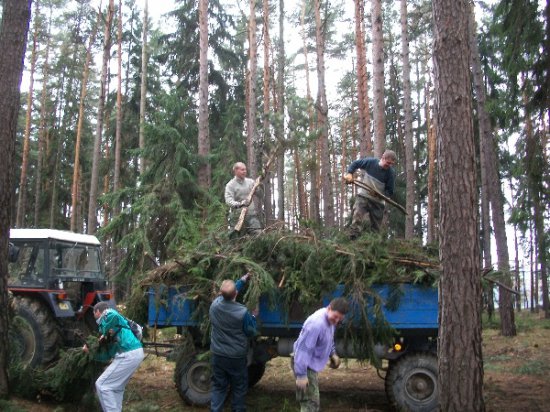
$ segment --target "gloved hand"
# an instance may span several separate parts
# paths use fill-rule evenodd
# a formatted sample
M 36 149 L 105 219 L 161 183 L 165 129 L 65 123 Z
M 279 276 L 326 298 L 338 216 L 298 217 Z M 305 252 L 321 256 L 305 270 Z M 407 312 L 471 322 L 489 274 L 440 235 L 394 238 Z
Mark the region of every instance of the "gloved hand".
M 339 357 L 336 353 L 333 353 L 330 357 L 330 362 L 329 367 L 333 369 L 338 369 L 341 363 L 341 359 Z
M 346 173 L 344 176 L 345 183 L 348 184 L 349 184 L 353 183 L 353 174 L 351 173 Z
M 304 378 L 297 378 L 296 381 L 296 386 L 297 390 L 304 391 L 307 389 L 308 383 L 308 378 L 306 377 L 302 377 Z
M 246 199 L 242 201 L 241 200 L 239 207 L 240 208 L 244 207 L 248 207 L 249 205 L 248 201 Z

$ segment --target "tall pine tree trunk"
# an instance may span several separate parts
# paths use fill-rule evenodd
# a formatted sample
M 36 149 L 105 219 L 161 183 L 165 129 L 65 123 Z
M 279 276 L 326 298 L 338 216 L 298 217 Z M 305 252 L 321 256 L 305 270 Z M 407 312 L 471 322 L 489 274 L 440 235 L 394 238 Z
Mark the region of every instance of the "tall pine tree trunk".
M 503 275 L 502 281 L 508 288 L 512 286 L 509 262 L 509 256 L 504 213 L 504 198 L 498 171 L 498 163 L 496 145 L 492 133 L 489 117 L 485 107 L 485 92 L 477 42 L 474 10 L 472 5 L 470 9 L 469 24 L 472 70 L 478 105 L 480 136 L 485 162 L 482 166 L 487 173 L 487 191 L 491 206 L 499 270 Z M 516 336 L 512 294 L 504 288 L 499 287 L 499 311 L 501 319 L 501 333 L 505 336 Z
M 105 24 L 102 64 L 102 68 L 100 80 L 100 87 L 96 125 L 96 131 L 94 141 L 94 145 L 92 157 L 92 168 L 90 184 L 89 203 L 88 208 L 87 231 L 88 234 L 95 234 L 97 227 L 97 210 L 98 184 L 99 174 L 100 152 L 103 129 L 103 122 L 105 106 L 105 101 L 107 81 L 108 66 L 110 58 L 111 42 L 111 30 L 114 11 L 114 0 L 109 0 L 108 12 Z
M 52 7 L 50 4 L 50 9 L 47 34 L 47 41 L 44 60 L 45 59 L 42 72 L 42 87 L 40 103 L 41 108 L 40 113 L 40 119 L 38 131 L 38 140 L 37 161 L 35 179 L 35 189 L 34 220 L 33 218 L 35 228 L 40 227 L 40 214 L 42 203 L 42 173 L 44 165 L 45 153 L 45 144 L 47 131 L 46 122 L 47 118 L 48 94 L 49 66 L 49 60 L 51 43 L 50 32 L 51 34 Z
M 536 138 L 530 116 L 527 96 L 524 95 L 525 110 L 525 119 L 526 129 L 525 133 L 526 145 L 525 168 L 527 172 L 527 180 L 529 196 L 532 202 L 533 208 L 534 238 L 536 255 L 535 268 L 537 259 L 540 265 L 540 281 L 541 288 L 540 293 L 542 297 L 542 307 L 545 318 L 550 318 L 550 308 L 547 269 L 547 265 L 550 252 L 544 225 L 544 188 L 542 180 L 542 174 L 546 167 L 543 162 L 543 154 L 545 149 L 541 145 L 541 141 Z M 536 304 L 538 308 L 538 292 L 537 295 Z
M 373 109 L 374 131 L 374 157 L 381 157 L 386 145 L 385 128 L 385 113 L 384 90 L 384 50 L 382 10 L 382 0 L 371 0 L 372 4 L 371 17 L 372 21 L 373 61 Z
M 208 0 L 199 0 L 199 12 L 200 54 L 200 68 L 199 91 L 199 122 L 198 145 L 198 151 L 200 164 L 198 174 L 198 178 L 199 186 L 205 190 L 210 187 L 211 179 L 211 167 L 208 158 L 210 151 L 209 124 L 208 101 Z
M 269 4 L 268 0 L 263 0 L 263 31 L 262 35 L 263 39 L 263 120 L 263 147 L 270 147 L 271 142 L 270 111 L 271 104 L 270 97 L 271 84 L 270 61 L 269 55 L 271 47 L 271 41 L 269 31 Z M 273 223 L 272 186 L 271 180 L 273 173 L 268 171 L 265 178 L 264 185 L 264 209 L 266 224 L 268 226 Z
M 429 84 L 425 87 L 426 101 L 426 115 L 427 135 L 428 157 L 428 186 L 427 215 L 427 235 L 426 242 L 429 244 L 437 242 L 437 233 L 435 219 L 436 179 L 436 158 L 437 148 L 436 128 L 430 114 L 430 105 L 431 101 Z
M 479 119 L 478 126 L 480 139 L 479 140 L 480 167 L 481 187 L 480 193 L 481 205 L 482 251 L 484 268 L 492 268 L 491 243 L 490 202 L 490 185 L 488 173 L 489 163 L 487 143 L 491 144 L 492 137 L 489 117 L 485 107 L 485 93 L 479 56 L 476 34 L 475 17 L 472 4 L 472 10 L 470 18 L 470 33 L 472 68 L 473 79 L 476 95 L 477 110 Z M 493 299 L 493 285 L 489 282 L 485 288 L 485 293 L 487 301 L 487 310 L 489 318 L 492 318 L 494 306 Z
M 0 163 L 2 167 L 0 173 L 0 309 L 0 364 L 0 398 L 7 398 L 9 391 L 7 370 L 9 353 L 8 328 L 9 322 L 7 309 L 9 305 L 7 283 L 8 285 L 8 247 L 13 195 L 15 143 L 16 138 L 18 113 L 20 106 L 20 89 L 26 45 L 26 40 L 29 27 L 32 0 L 3 0 L 2 17 L 0 28 L 0 70 L 0 122 L 0 143 L 2 147 L 0 154 Z
M 275 130 L 277 143 L 284 141 L 285 135 L 285 59 L 286 61 L 284 42 L 284 0 L 279 0 L 279 33 L 278 56 L 278 61 L 277 68 L 278 72 L 277 81 L 277 121 Z M 278 208 L 278 215 L 277 217 L 279 221 L 284 221 L 285 217 L 285 193 L 284 188 L 285 178 L 285 153 L 282 149 L 277 159 L 277 178 L 278 198 L 277 202 Z
M 148 0 L 145 0 L 143 23 L 142 57 L 141 76 L 140 99 L 140 112 L 139 135 L 139 146 L 140 152 L 139 167 L 140 175 L 143 176 L 146 166 L 143 152 L 145 148 L 145 117 L 146 109 L 147 87 L 147 78 L 148 56 L 147 47 L 148 49 Z
M 257 102 L 256 91 L 257 61 L 256 28 L 256 23 L 255 0 L 250 0 L 250 12 L 248 29 L 249 49 L 248 97 L 247 112 L 247 157 L 248 173 L 250 177 L 255 178 L 257 174 L 256 148 L 257 140 L 256 115 L 256 106 Z
M 113 183 L 113 191 L 116 192 L 121 188 L 120 175 L 121 177 L 121 166 L 122 122 L 123 115 L 122 110 L 122 31 L 122 0 L 119 0 L 118 11 L 117 44 L 117 67 L 118 71 L 117 78 L 116 118 L 115 133 L 115 155 Z M 120 205 L 117 203 L 113 208 L 113 214 L 115 218 L 120 210 Z
M 31 55 L 29 87 L 27 98 L 27 107 L 25 121 L 25 128 L 23 142 L 22 164 L 21 168 L 16 219 L 16 226 L 20 228 L 25 226 L 27 195 L 27 186 L 29 163 L 30 143 L 31 123 L 33 107 L 34 83 L 34 77 L 36 69 L 37 53 L 37 47 L 40 17 L 39 16 L 39 1 L 35 1 L 35 13 L 33 35 Z
M 334 226 L 334 204 L 332 180 L 332 176 L 330 162 L 330 151 L 328 127 L 328 106 L 326 96 L 325 73 L 325 62 L 324 58 L 325 50 L 325 34 L 327 22 L 326 18 L 327 14 L 325 9 L 324 20 L 321 19 L 321 6 L 328 7 L 327 3 L 323 4 L 322 0 L 315 0 L 316 41 L 318 91 L 316 104 L 317 112 L 317 129 L 319 133 L 319 144 L 321 152 L 321 182 L 323 201 L 324 225 L 330 227 Z
M 315 140 L 312 138 L 309 147 L 309 157 L 308 168 L 310 176 L 310 186 L 308 214 L 308 218 L 312 221 L 318 223 L 320 218 L 319 205 L 320 202 L 318 190 L 319 174 L 317 158 L 317 145 Z M 313 100 L 312 98 L 310 84 L 308 51 L 307 38 L 307 30 L 305 22 L 305 17 L 307 5 L 307 0 L 303 0 L 301 12 L 301 30 L 303 46 L 304 59 L 306 82 L 306 97 L 308 105 L 309 135 L 314 134 L 314 129 Z
M 365 40 L 364 15 L 364 0 L 354 0 L 355 6 L 355 39 L 357 59 L 357 73 L 358 95 L 358 112 L 359 138 L 361 150 L 361 156 L 365 157 L 372 154 L 372 141 L 370 131 L 370 116 L 368 90 L 368 79 Z
M 470 48 L 468 38 L 469 2 L 465 0 L 433 0 L 434 31 L 434 63 L 438 144 L 440 211 L 440 259 L 442 263 L 442 273 L 440 283 L 440 320 L 438 350 L 439 378 L 439 408 L 443 411 L 484 411 L 483 388 L 483 367 L 481 337 L 482 292 L 479 265 L 479 249 L 477 219 L 477 196 L 475 173 L 475 158 L 469 62 Z
M 412 111 L 410 73 L 409 52 L 407 4 L 407 0 L 401 0 L 400 5 L 402 54 L 403 66 L 403 92 L 405 137 L 406 181 L 406 205 L 407 215 L 405 219 L 405 239 L 411 239 L 414 235 L 414 215 L 415 193 L 414 156 L 412 122 Z
M 74 232 L 77 230 L 77 209 L 79 206 L 78 188 L 80 184 L 80 151 L 85 113 L 84 113 L 87 94 L 87 86 L 92 55 L 92 48 L 94 43 L 101 18 L 101 13 L 98 12 L 96 24 L 92 29 L 89 40 L 83 72 L 80 97 L 78 118 L 76 134 L 75 151 L 72 185 L 71 188 L 71 207 L 70 230 Z

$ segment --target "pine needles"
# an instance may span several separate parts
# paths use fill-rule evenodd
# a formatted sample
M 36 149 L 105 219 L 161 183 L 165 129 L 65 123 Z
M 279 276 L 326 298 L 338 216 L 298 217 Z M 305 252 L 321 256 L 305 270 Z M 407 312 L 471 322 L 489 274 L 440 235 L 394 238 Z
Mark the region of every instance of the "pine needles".
M 80 348 L 72 348 L 62 352 L 58 360 L 46 369 L 25 367 L 16 361 L 11 362 L 9 368 L 9 376 L 12 393 L 30 399 L 35 399 L 41 397 L 50 397 L 59 402 L 68 402 L 81 403 L 83 399 L 93 400 L 93 394 L 94 382 L 103 370 L 103 366 L 94 361 L 94 354 L 100 350 L 96 337 L 89 336 L 86 342 L 90 349 L 87 354 Z
M 359 328 L 355 322 L 345 334 L 364 350 L 359 352 L 371 359 L 373 342 L 386 342 L 393 332 L 383 317 L 382 308 L 396 308 L 399 304 L 399 283 L 419 283 L 431 285 L 437 280 L 439 265 L 437 259 L 417 243 L 385 238 L 377 234 L 367 234 L 352 243 L 338 234 L 331 238 L 321 239 L 314 233 L 306 235 L 280 231 L 273 231 L 259 236 L 229 240 L 225 234 L 215 234 L 205 239 L 195 249 L 182 251 L 180 257 L 173 262 L 152 270 L 143 282 L 141 286 L 153 286 L 160 290 L 160 286 L 184 286 L 188 295 L 195 299 L 198 321 L 207 321 L 208 306 L 217 293 L 217 287 L 225 278 L 236 279 L 248 272 L 253 273 L 242 300 L 251 309 L 256 308 L 260 295 L 267 296 L 272 304 L 277 304 L 288 312 L 298 301 L 305 313 L 310 313 L 319 307 L 322 298 L 333 292 L 339 284 L 344 286 L 343 294 L 350 297 L 362 308 Z M 389 284 L 394 285 L 388 301 L 384 303 L 373 288 L 375 284 Z M 162 298 L 157 303 L 164 304 Z M 206 333 L 208 328 L 200 328 Z

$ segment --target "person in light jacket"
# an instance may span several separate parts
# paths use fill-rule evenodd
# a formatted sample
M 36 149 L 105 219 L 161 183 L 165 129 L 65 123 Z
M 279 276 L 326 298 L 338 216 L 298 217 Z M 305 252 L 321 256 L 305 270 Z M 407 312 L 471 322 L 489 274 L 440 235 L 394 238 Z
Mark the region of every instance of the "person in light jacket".
M 233 231 L 237 223 L 243 207 L 247 207 L 243 226 L 248 234 L 259 234 L 263 228 L 258 215 L 256 206 L 253 199 L 249 204 L 248 198 L 255 183 L 253 179 L 247 177 L 247 169 L 245 164 L 241 162 L 236 162 L 233 167 L 233 171 L 234 177 L 226 184 L 224 196 L 226 204 L 231 208 L 229 215 L 229 220 L 230 230 Z M 260 198 L 261 194 L 260 187 L 255 192 L 254 197 Z
M 328 306 L 318 310 L 308 317 L 303 325 L 298 338 L 294 345 L 293 360 L 292 364 L 296 382 L 296 396 L 300 404 L 301 412 L 316 412 L 320 410 L 320 399 L 318 379 L 318 373 L 322 371 L 330 359 L 330 367 L 335 369 L 340 366 L 340 360 L 335 350 L 334 339 L 335 328 L 343 320 L 349 309 L 348 300 L 340 297 L 332 300 Z

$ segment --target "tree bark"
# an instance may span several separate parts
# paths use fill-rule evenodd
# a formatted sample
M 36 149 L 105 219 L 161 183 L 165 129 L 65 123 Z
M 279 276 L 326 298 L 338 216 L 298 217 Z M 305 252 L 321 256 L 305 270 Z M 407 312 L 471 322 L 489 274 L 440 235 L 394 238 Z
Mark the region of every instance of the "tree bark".
M 480 154 L 483 154 L 483 167 L 487 174 L 487 192 L 491 206 L 497 253 L 499 271 L 503 274 L 502 282 L 508 287 L 512 286 L 505 218 L 504 217 L 504 198 L 498 171 L 498 163 L 496 145 L 492 134 L 489 116 L 485 107 L 486 97 L 481 66 L 477 44 L 475 18 L 473 5 L 470 6 L 469 27 L 471 50 L 471 58 L 473 77 L 477 100 L 477 105 L 479 120 L 479 126 L 481 146 Z M 516 336 L 512 294 L 505 288 L 499 286 L 499 310 L 501 321 L 501 332 L 503 336 Z
M 428 190 L 427 213 L 427 237 L 426 242 L 429 244 L 437 242 L 437 235 L 435 213 L 435 203 L 436 195 L 435 191 L 436 183 L 436 160 L 437 146 L 436 127 L 430 115 L 430 96 L 429 87 L 426 87 L 426 114 L 427 134 L 428 156 Z
M 139 135 L 139 145 L 140 153 L 139 167 L 140 175 L 143 176 L 146 167 L 144 155 L 143 153 L 145 148 L 145 121 L 147 90 L 147 79 L 148 57 L 148 0 L 145 0 L 144 10 L 143 25 L 142 55 L 141 78 L 140 101 L 140 112 Z
M 268 0 L 262 0 L 263 25 L 262 29 L 263 45 L 263 120 L 263 147 L 270 147 L 271 143 L 271 130 L 270 113 L 271 101 L 270 96 L 271 84 L 270 57 L 271 41 L 269 31 L 269 4 Z M 273 223 L 272 190 L 271 178 L 274 174 L 269 170 L 266 174 L 264 186 L 264 210 L 266 223 L 267 227 Z
M 319 198 L 318 187 L 319 175 L 317 157 L 317 142 L 313 138 L 309 147 L 309 158 L 308 167 L 310 174 L 310 183 L 309 204 L 307 208 L 308 212 L 307 218 L 312 221 L 318 223 L 320 218 L 319 205 Z M 304 68 L 306 79 L 306 97 L 308 105 L 307 111 L 309 122 L 309 133 L 312 134 L 314 129 L 313 101 L 311 93 L 310 82 L 307 37 L 307 30 L 305 22 L 305 17 L 307 5 L 307 0 L 303 0 L 300 19 L 304 58 Z M 295 156 L 299 156 L 299 153 L 295 153 Z
M 97 206 L 99 172 L 100 152 L 103 129 L 103 123 L 105 104 L 108 66 L 110 58 L 111 40 L 111 30 L 114 11 L 114 0 L 109 0 L 107 19 L 105 23 L 102 69 L 100 80 L 100 91 L 99 96 L 96 129 L 92 159 L 92 167 L 88 210 L 87 229 L 88 234 L 95 234 L 97 227 Z
M 472 10 L 470 18 L 470 35 L 472 67 L 473 80 L 477 99 L 476 99 L 478 115 L 479 142 L 480 172 L 481 187 L 480 191 L 481 207 L 481 231 L 483 263 L 485 268 L 492 268 L 491 242 L 490 201 L 489 193 L 491 189 L 488 177 L 488 170 L 491 166 L 489 162 L 487 150 L 487 142 L 491 143 L 492 138 L 489 118 L 485 108 L 485 92 L 483 82 L 476 35 L 475 17 L 472 5 Z M 487 301 L 487 311 L 490 319 L 493 315 L 493 307 L 492 303 L 493 291 L 493 284 L 489 282 L 485 288 L 485 293 Z
M 410 80 L 409 46 L 408 31 L 407 0 L 401 0 L 400 5 L 402 54 L 403 70 L 403 101 L 404 109 L 405 157 L 406 163 L 405 167 L 406 171 L 406 207 L 407 215 L 405 221 L 405 239 L 411 239 L 414 235 L 414 216 L 415 194 L 414 157 L 412 121 L 411 85 Z
M 248 90 L 247 119 L 247 158 L 248 173 L 251 178 L 255 178 L 257 174 L 257 167 L 256 152 L 255 152 L 257 141 L 256 114 L 256 106 L 257 102 L 256 91 L 257 61 L 256 28 L 256 23 L 255 0 L 250 0 L 250 9 L 248 33 L 249 47 L 249 67 Z
M 325 33 L 327 22 L 325 13 L 325 20 L 321 20 L 321 6 L 328 7 L 328 4 L 323 4 L 322 0 L 315 0 L 316 41 L 317 71 L 318 89 L 316 105 L 317 111 L 317 129 L 319 133 L 319 143 L 321 155 L 321 181 L 324 218 L 324 225 L 330 227 L 334 227 L 334 203 L 330 157 L 328 125 L 328 106 L 326 96 L 325 73 L 325 62 L 324 58 L 325 50 Z
M 524 95 L 525 129 L 526 143 L 525 169 L 527 172 L 527 179 L 529 196 L 532 202 L 533 210 L 534 237 L 536 256 L 535 262 L 538 260 L 540 267 L 540 292 L 542 299 L 542 307 L 545 318 L 550 318 L 550 308 L 547 269 L 548 256 L 549 252 L 545 233 L 544 220 L 544 208 L 543 203 L 544 189 L 542 179 L 542 171 L 545 167 L 543 163 L 543 154 L 544 150 L 541 145 L 541 141 L 536 138 L 534 132 L 528 102 L 528 97 Z M 538 308 L 538 292 L 536 295 L 536 305 Z
M 286 58 L 285 54 L 284 35 L 284 0 L 279 0 L 279 32 L 278 61 L 277 68 L 278 72 L 277 81 L 277 121 L 275 130 L 277 143 L 284 141 L 285 135 L 285 62 Z M 279 221 L 284 221 L 285 217 L 285 193 L 284 189 L 285 179 L 285 151 L 282 150 L 278 158 L 277 169 L 278 204 L 278 215 L 277 217 Z
M 386 146 L 385 127 L 385 113 L 384 90 L 384 52 L 383 48 L 384 42 L 383 37 L 382 0 L 371 0 L 372 4 L 371 17 L 372 21 L 373 61 L 373 108 L 374 130 L 374 156 L 380 158 Z
M 372 155 L 372 140 L 370 132 L 371 125 L 369 104 L 368 87 L 368 77 L 366 55 L 364 17 L 364 1 L 360 0 L 354 0 L 355 6 L 355 39 L 357 59 L 357 73 L 358 95 L 358 112 L 359 138 L 361 150 L 361 157 Z
M 85 64 L 83 70 L 79 107 L 75 147 L 75 152 L 72 183 L 71 190 L 71 207 L 70 230 L 74 232 L 77 230 L 77 216 L 78 200 L 79 198 L 78 193 L 79 181 L 81 176 L 79 175 L 80 167 L 80 152 L 83 128 L 85 104 L 87 95 L 87 86 L 92 55 L 92 49 L 101 19 L 101 13 L 98 12 L 96 24 L 92 29 L 87 49 Z
M 42 87 L 40 103 L 41 108 L 40 113 L 40 120 L 38 132 L 38 141 L 37 160 L 35 182 L 34 224 L 36 228 L 40 227 L 40 214 L 42 203 L 42 173 L 44 165 L 45 153 L 45 144 L 47 135 L 46 124 L 47 116 L 48 96 L 49 64 L 49 59 L 51 43 L 51 32 L 52 10 L 52 5 L 50 5 L 50 10 L 48 24 L 47 39 L 42 76 Z
M 199 0 L 199 13 L 200 53 L 199 104 L 199 121 L 198 144 L 199 165 L 198 178 L 199 186 L 206 191 L 211 185 L 211 166 L 208 157 L 210 153 L 209 123 L 208 102 L 208 0 Z
M 0 80 L 0 142 L 3 150 L 0 151 L 0 203 L 0 318 L 0 398 L 6 398 L 9 393 L 8 377 L 7 373 L 9 352 L 8 329 L 9 324 L 8 309 L 9 302 L 7 285 L 8 281 L 8 247 L 13 195 L 15 143 L 16 138 L 18 113 L 20 106 L 20 89 L 26 45 L 26 41 L 31 13 L 32 0 L 3 0 L 2 17 L 0 28 L 0 71 L 2 75 Z
M 121 177 L 121 160 L 122 128 L 122 119 L 123 115 L 122 110 L 122 34 L 122 0 L 119 0 L 118 9 L 117 49 L 117 67 L 118 71 L 117 78 L 116 118 L 115 133 L 115 145 L 114 156 L 115 160 L 114 165 L 113 188 L 114 193 L 121 188 L 120 175 Z M 113 215 L 117 216 L 120 210 L 120 206 L 117 201 L 117 204 L 113 205 Z
M 30 143 L 31 123 L 34 98 L 34 77 L 36 69 L 37 54 L 37 46 L 39 30 L 39 8 L 40 4 L 38 0 L 35 3 L 35 13 L 32 44 L 30 67 L 30 73 L 29 86 L 27 98 L 27 106 L 25 120 L 25 127 L 23 141 L 22 163 L 20 177 L 16 219 L 16 226 L 20 228 L 25 227 L 27 195 L 27 186 L 29 163 Z
M 439 408 L 443 411 L 484 411 L 483 389 L 483 366 L 481 340 L 481 318 L 482 300 L 479 261 L 479 249 L 477 219 L 477 195 L 475 175 L 475 159 L 469 62 L 470 46 L 468 39 L 469 2 L 465 0 L 433 0 L 434 31 L 434 62 L 439 168 L 440 218 L 440 259 L 442 263 L 442 272 L 440 284 L 440 320 L 438 354 L 439 368 Z

